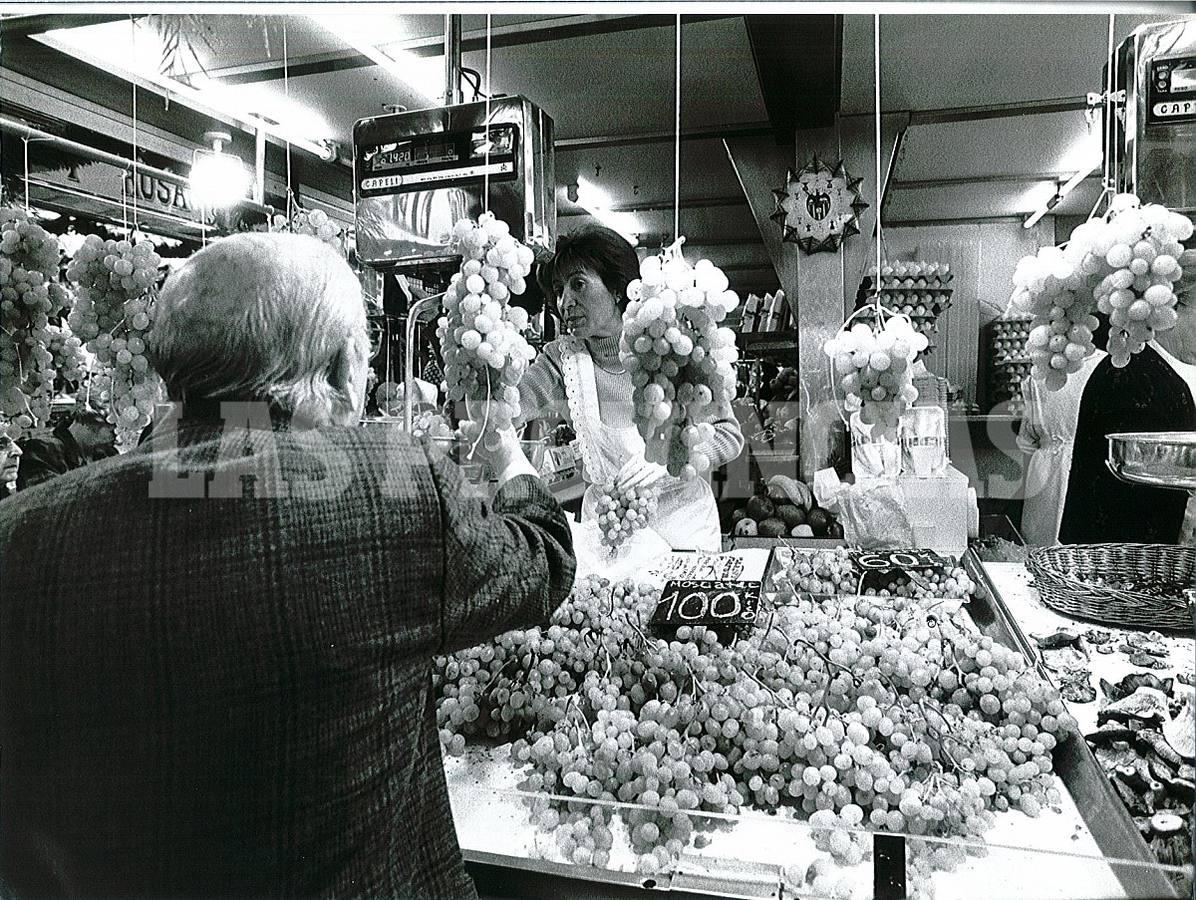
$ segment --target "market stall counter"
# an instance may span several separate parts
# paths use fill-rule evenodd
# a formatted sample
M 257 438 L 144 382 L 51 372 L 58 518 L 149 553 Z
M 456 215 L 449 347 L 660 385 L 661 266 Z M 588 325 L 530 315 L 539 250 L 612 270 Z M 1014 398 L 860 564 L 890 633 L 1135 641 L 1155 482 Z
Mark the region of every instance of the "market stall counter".
M 1074 719 L 976 561 L 907 553 L 892 566 L 843 548 L 746 548 L 718 555 L 663 553 L 641 565 L 636 576 L 605 580 L 597 571 L 580 571 L 573 595 L 546 626 L 515 632 L 437 663 L 438 716 L 458 837 L 468 862 L 570 881 L 559 889 L 573 896 L 606 896 L 613 890 L 659 890 L 729 897 L 1174 897 L 1182 869 L 1157 863 L 1080 737 Z M 603 573 L 619 572 L 617 550 Z

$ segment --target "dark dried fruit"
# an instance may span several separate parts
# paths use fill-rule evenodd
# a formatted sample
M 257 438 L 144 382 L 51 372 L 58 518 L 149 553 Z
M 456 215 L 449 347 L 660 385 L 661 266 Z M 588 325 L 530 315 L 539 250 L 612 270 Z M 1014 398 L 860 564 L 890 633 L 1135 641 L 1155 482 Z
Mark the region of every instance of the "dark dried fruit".
M 1164 762 L 1176 770 L 1182 764 L 1182 760 L 1178 753 L 1172 748 L 1161 733 L 1152 729 L 1142 729 L 1135 733 L 1135 740 L 1139 748 L 1145 752 L 1153 751 Z
M 1129 660 L 1132 664 L 1146 668 L 1157 669 L 1162 669 L 1166 668 L 1166 663 L 1148 653 L 1136 652 L 1129 655 Z
M 1094 747 L 1107 747 L 1118 741 L 1133 741 L 1137 732 L 1123 724 L 1111 722 L 1102 726 L 1096 731 L 1085 735 L 1086 740 Z
M 1090 629 L 1084 635 L 1086 639 L 1090 644 L 1097 645 L 1102 645 L 1110 643 L 1113 639 L 1110 633 L 1101 629 Z
M 1112 701 L 1119 700 L 1132 694 L 1140 687 L 1147 687 L 1159 690 L 1166 694 L 1171 693 L 1173 683 L 1171 678 L 1162 680 L 1147 671 L 1146 673 L 1131 673 L 1113 685 L 1104 679 L 1100 679 L 1100 685 L 1103 693 Z
M 1053 634 L 1042 637 L 1035 638 L 1036 642 L 1041 649 L 1046 650 L 1051 650 L 1078 645 L 1081 638 L 1081 636 L 1075 633 L 1064 629 L 1060 629 Z
M 1099 711 L 1097 715 L 1098 727 L 1108 721 L 1117 721 L 1128 722 L 1132 720 L 1161 723 L 1169 720 L 1168 703 L 1166 696 L 1157 689 L 1146 687 L 1139 687 L 1131 694 L 1109 704 Z

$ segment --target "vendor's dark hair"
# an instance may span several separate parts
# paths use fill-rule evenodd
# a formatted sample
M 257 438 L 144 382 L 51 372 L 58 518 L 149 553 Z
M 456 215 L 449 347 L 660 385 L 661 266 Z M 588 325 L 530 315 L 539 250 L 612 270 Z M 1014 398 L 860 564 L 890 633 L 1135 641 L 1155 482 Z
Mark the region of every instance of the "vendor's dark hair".
M 595 272 L 615 298 L 620 312 L 624 311 L 628 302 L 626 294 L 629 282 L 639 277 L 639 259 L 634 249 L 628 241 L 612 229 L 596 226 L 587 226 L 572 233 L 558 238 L 556 251 L 551 260 L 540 268 L 538 277 L 540 285 L 546 295 L 555 299 L 560 296 L 562 280 L 579 267 Z

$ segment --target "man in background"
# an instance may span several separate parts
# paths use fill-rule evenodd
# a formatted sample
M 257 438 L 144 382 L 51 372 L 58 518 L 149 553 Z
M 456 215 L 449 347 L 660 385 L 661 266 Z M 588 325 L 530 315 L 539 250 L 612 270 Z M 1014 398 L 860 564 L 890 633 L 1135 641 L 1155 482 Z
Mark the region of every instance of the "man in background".
M 19 442 L 23 456 L 18 473 L 16 488 L 22 490 L 40 484 L 67 472 L 115 454 L 115 429 L 98 410 L 80 405 L 55 427 L 50 434 L 39 437 L 29 437 Z
M 509 629 L 545 622 L 571 589 L 575 566 L 568 523 L 508 429 L 483 446 L 500 485 L 492 504 L 468 495 L 460 470 L 393 428 L 357 428 L 364 402 L 369 343 L 359 284 L 344 260 L 314 237 L 253 233 L 213 241 L 173 275 L 161 294 L 147 350 L 181 415 L 159 422 L 150 438 L 127 454 L 54 479 L 0 503 L 0 749 L 0 896 L 262 896 L 475 897 L 454 833 L 435 719 L 431 657 L 484 642 Z

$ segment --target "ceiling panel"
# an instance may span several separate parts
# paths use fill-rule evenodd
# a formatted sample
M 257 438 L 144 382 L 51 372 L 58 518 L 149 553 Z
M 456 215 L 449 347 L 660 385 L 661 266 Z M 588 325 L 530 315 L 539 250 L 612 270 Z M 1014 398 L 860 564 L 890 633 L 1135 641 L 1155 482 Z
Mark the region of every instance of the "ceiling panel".
M 649 28 L 631 31 L 546 42 L 495 50 L 492 55 L 492 80 L 496 90 L 526 95 L 553 116 L 559 138 L 666 131 L 674 128 L 674 29 Z M 742 18 L 687 23 L 683 29 L 682 84 L 682 127 L 691 127 L 763 121 L 766 117 Z M 484 71 L 484 53 L 471 53 L 464 56 L 465 65 Z
M 630 204 L 673 199 L 674 191 L 674 146 L 672 141 L 640 145 L 576 150 L 558 150 L 556 157 L 557 182 L 565 186 L 579 178 Z M 742 196 L 742 191 L 721 140 L 684 141 L 681 146 L 680 186 L 682 198 L 702 198 L 720 196 Z
M 894 176 L 897 181 L 1003 175 L 1073 172 L 1100 159 L 1101 147 L 1101 128 L 1099 120 L 1090 128 L 1081 110 L 1008 118 L 914 126 L 908 130 Z
M 1053 195 L 1056 186 L 1052 181 L 1029 184 L 988 183 L 943 186 L 932 189 L 893 192 L 885 209 L 884 223 L 971 218 L 993 218 L 1030 215 Z M 1099 179 L 1093 179 L 1080 184 L 1055 210 L 1061 215 L 1087 214 L 1098 198 L 1100 191 Z
M 886 110 L 923 110 L 999 104 L 1082 96 L 1089 90 L 1100 90 L 1102 62 L 1107 52 L 1108 15 L 1022 14 L 938 14 L 932 15 L 886 15 L 881 18 L 881 81 L 882 107 Z M 847 15 L 844 24 L 843 111 L 849 114 L 873 110 L 873 16 Z M 1137 16 L 1117 15 L 1115 34 L 1118 42 L 1142 23 L 1178 18 L 1174 15 Z

